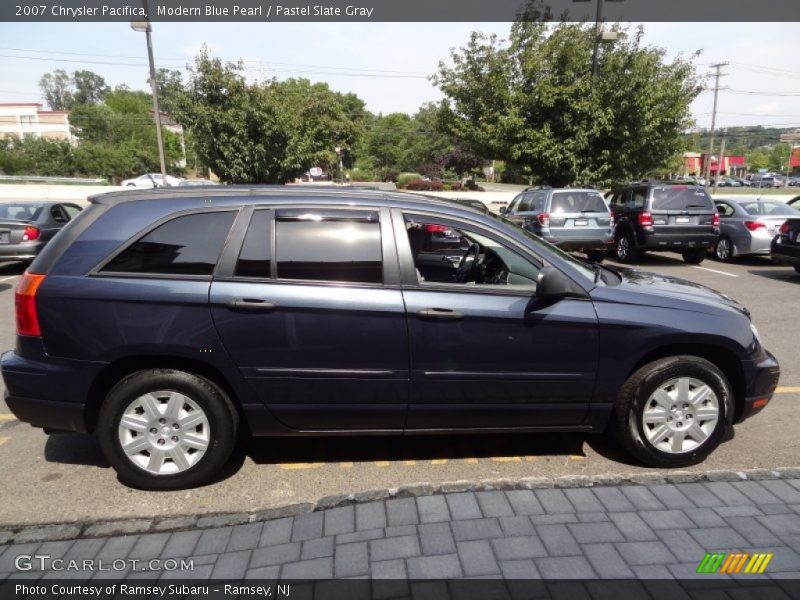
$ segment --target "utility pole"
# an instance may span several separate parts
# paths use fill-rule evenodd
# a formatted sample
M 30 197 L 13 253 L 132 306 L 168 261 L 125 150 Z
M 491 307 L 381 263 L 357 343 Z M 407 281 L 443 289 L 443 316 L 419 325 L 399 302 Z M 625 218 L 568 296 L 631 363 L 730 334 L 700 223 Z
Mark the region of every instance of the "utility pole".
M 722 75 L 720 69 L 724 66 L 728 66 L 728 62 L 718 63 L 710 66 L 715 69 L 715 79 L 714 94 L 712 114 L 712 120 L 710 132 L 710 136 L 708 158 L 705 165 L 704 172 L 705 170 L 704 176 L 707 185 L 709 178 L 711 160 L 713 153 L 714 139 L 714 135 L 716 119 L 718 94 L 719 90 L 719 80 Z M 719 175 L 719 169 L 718 167 L 717 179 Z
M 712 193 L 716 195 L 721 171 L 720 166 L 724 165 L 725 156 L 725 152 L 727 133 L 727 128 L 723 129 L 723 134 L 720 151 L 720 158 L 718 164 L 717 176 L 715 180 Z

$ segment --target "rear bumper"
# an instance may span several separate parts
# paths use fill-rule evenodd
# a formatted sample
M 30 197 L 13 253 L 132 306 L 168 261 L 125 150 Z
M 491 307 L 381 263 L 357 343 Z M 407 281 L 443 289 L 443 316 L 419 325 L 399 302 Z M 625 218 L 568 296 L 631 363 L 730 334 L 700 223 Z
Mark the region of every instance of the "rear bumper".
M 28 242 L 16 244 L 0 244 L 0 261 L 7 260 L 32 260 L 37 256 L 44 244 L 38 241 Z
M 800 245 L 784 244 L 777 243 L 777 238 L 771 243 L 771 250 L 770 254 L 773 261 L 780 264 L 793 265 L 800 265 Z
M 106 363 L 49 358 L 40 361 L 21 357 L 14 351 L 7 351 L 0 357 L 0 367 L 6 388 L 5 397 L 8 407 L 17 418 L 34 426 L 82 433 L 91 431 L 94 427 L 94 419 L 88 408 L 87 401 L 91 384 Z
M 735 422 L 740 422 L 760 412 L 770 401 L 778 384 L 780 375 L 780 367 L 776 358 L 766 351 L 766 358 L 756 361 L 743 361 L 746 383 L 746 394 L 742 405 L 736 417 Z
M 649 233 L 645 234 L 642 246 L 647 250 L 662 251 L 678 250 L 696 248 L 710 248 L 714 246 L 719 238 L 718 234 L 711 233 L 693 234 L 679 234 Z

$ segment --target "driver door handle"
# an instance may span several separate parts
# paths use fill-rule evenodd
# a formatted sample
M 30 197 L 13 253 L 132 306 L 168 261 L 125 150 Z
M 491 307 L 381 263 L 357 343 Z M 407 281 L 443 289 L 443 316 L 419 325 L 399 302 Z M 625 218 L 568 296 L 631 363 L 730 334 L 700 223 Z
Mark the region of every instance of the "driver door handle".
M 430 308 L 428 309 L 422 309 L 416 312 L 418 316 L 423 319 L 452 320 L 459 320 L 463 318 L 463 314 L 454 310 L 438 308 Z
M 237 311 L 258 312 L 269 312 L 274 311 L 278 306 L 274 303 L 259 299 L 242 298 L 240 299 L 233 299 L 227 302 L 227 307 L 231 310 Z

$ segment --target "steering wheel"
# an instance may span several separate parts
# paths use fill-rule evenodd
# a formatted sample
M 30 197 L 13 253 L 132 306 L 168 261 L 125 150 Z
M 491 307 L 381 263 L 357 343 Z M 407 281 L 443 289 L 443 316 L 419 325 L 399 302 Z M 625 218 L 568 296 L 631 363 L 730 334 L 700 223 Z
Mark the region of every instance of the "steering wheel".
M 477 265 L 480 252 L 480 245 L 473 243 L 465 252 L 460 261 L 456 272 L 454 276 L 454 282 L 459 283 L 466 283 Z M 472 261 L 467 260 L 474 254 Z

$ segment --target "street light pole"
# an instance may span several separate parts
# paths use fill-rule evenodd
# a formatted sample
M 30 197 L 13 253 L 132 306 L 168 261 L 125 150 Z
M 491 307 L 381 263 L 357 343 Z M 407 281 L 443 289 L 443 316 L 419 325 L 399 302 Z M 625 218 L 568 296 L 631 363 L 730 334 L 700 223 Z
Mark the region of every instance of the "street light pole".
M 592 63 L 592 75 L 594 78 L 597 74 L 598 66 L 598 58 L 602 24 L 602 10 L 603 0 L 596 0 L 597 4 L 595 28 L 595 32 L 593 52 Z
M 151 33 L 152 27 L 149 21 L 131 22 L 131 28 L 136 31 L 144 32 L 146 36 L 147 51 L 148 55 L 154 114 L 157 141 L 162 179 L 162 185 L 169 185 L 167 181 L 166 165 L 158 100 L 158 90 L 152 45 Z M 143 0 L 144 13 L 149 15 L 148 10 L 147 0 Z

